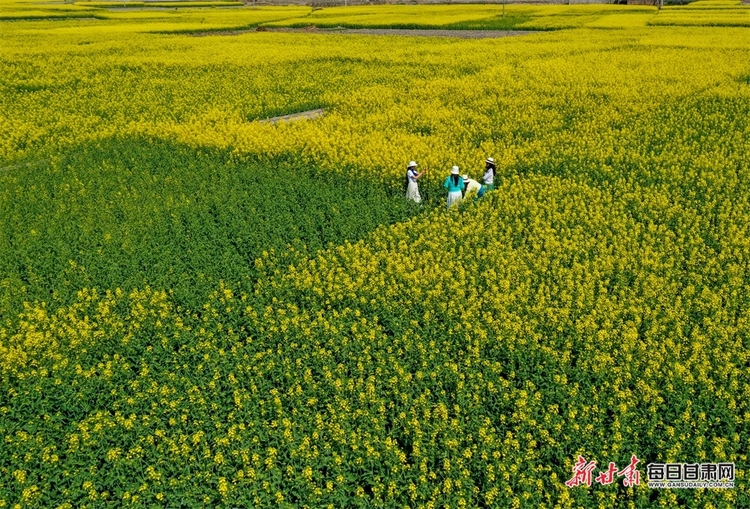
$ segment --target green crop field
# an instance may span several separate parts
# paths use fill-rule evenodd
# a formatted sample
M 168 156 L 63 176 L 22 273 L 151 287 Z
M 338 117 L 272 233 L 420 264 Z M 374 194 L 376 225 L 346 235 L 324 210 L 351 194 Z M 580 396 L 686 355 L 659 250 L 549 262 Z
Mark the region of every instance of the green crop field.
M 0 5 L 0 508 L 201 507 L 573 508 L 750 508 L 747 475 L 750 415 L 750 6 L 731 1 L 704 0 L 681 6 L 565 5 L 453 5 L 395 5 L 322 8 L 242 6 L 235 2 L 5 2 Z M 496 159 L 495 189 L 447 210 L 444 181 L 452 166 L 480 181 L 487 156 Z M 515 36 L 479 38 L 361 34 L 332 28 L 461 30 L 485 36 L 511 28 Z M 701 471 L 712 487 L 658 488 L 658 464 L 681 464 L 681 476 Z M 422 205 L 405 200 L 406 164 L 419 163 Z M 276 123 L 269 118 L 312 111 L 314 115 Z

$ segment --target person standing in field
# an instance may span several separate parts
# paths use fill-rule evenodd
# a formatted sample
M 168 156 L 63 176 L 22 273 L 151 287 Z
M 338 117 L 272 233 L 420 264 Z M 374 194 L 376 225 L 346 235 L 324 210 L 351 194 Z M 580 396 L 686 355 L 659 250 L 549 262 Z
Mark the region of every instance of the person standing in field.
M 485 164 L 485 171 L 482 180 L 482 184 L 481 188 L 478 192 L 478 197 L 482 197 L 486 192 L 494 189 L 495 165 L 495 160 L 491 157 L 487 157 Z
M 406 192 L 406 196 L 407 200 L 412 200 L 417 203 L 421 203 L 421 197 L 420 195 L 417 181 L 427 171 L 417 172 L 417 164 L 415 161 L 411 161 L 407 167 L 406 180 L 407 187 Z
M 453 166 L 449 175 L 444 182 L 444 187 L 448 189 L 447 206 L 449 210 L 452 205 L 461 201 L 462 197 L 462 191 L 465 187 L 464 181 L 459 174 L 459 166 Z

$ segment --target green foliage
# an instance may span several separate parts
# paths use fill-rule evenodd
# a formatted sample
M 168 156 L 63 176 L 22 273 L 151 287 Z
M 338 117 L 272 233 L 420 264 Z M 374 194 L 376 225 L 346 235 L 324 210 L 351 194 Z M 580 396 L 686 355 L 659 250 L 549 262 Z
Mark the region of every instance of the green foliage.
M 450 29 L 463 30 L 523 30 L 524 28 L 518 26 L 524 23 L 532 21 L 534 17 L 521 13 L 508 13 L 510 14 L 496 16 L 483 19 L 454 23 L 440 28 Z
M 623 466 L 634 453 L 643 461 L 736 461 L 740 480 L 745 474 L 748 403 L 740 394 L 748 387 L 746 338 L 750 329 L 749 285 L 735 261 L 749 259 L 746 225 L 713 248 L 705 235 L 714 228 L 726 231 L 741 226 L 727 213 L 705 218 L 689 204 L 674 205 L 660 188 L 623 180 L 603 189 L 568 178 L 537 176 L 501 180 L 494 192 L 456 215 L 435 211 L 369 235 L 362 242 L 337 246 L 281 272 L 270 254 L 255 261 L 264 274 L 249 294 L 221 285 L 200 308 L 175 307 L 164 292 L 79 292 L 75 305 L 52 312 L 36 306 L 26 310 L 20 328 L 4 332 L 0 408 L 1 468 L 15 502 L 23 489 L 38 488 L 29 498 L 42 507 L 68 500 L 72 505 L 122 503 L 141 507 L 179 498 L 185 506 L 213 505 L 286 506 L 358 505 L 363 507 L 437 504 L 472 507 L 591 506 L 594 495 L 609 507 L 703 507 L 709 503 L 745 506 L 748 490 L 673 490 L 625 489 L 619 484 L 572 490 L 562 485 L 577 454 Z M 494 219 L 477 235 L 477 217 Z
M 2 318 L 11 318 L 20 311 L 23 300 L 70 303 L 79 289 L 86 287 L 134 289 L 148 285 L 170 289 L 179 303 L 198 305 L 222 278 L 231 281 L 254 281 L 256 273 L 252 262 L 264 251 L 275 251 L 279 268 L 286 266 L 302 254 L 312 253 L 333 243 L 356 239 L 380 225 L 404 219 L 411 210 L 401 194 L 390 190 L 377 179 L 354 171 L 342 173 L 322 172 L 291 157 L 268 160 L 244 160 L 217 149 L 192 149 L 165 141 L 141 139 L 110 139 L 80 146 L 63 155 L 28 166 L 21 164 L 0 173 L 0 298 Z

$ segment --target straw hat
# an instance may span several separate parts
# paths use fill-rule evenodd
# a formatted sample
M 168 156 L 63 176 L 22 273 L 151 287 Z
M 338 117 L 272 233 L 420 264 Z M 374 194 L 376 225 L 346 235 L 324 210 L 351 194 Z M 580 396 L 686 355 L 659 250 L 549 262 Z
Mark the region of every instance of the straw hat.
M 450 173 L 452 174 L 450 175 L 459 175 L 459 167 L 457 166 L 453 166 Z

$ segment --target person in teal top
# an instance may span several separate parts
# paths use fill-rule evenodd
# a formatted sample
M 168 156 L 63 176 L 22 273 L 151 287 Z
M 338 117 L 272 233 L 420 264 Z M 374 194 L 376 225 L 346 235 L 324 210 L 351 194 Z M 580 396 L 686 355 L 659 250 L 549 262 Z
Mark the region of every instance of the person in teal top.
M 459 166 L 453 166 L 451 170 L 451 174 L 447 177 L 444 183 L 444 188 L 448 189 L 447 206 L 449 210 L 452 205 L 461 201 L 462 199 L 462 192 L 465 187 L 464 181 L 459 174 Z

